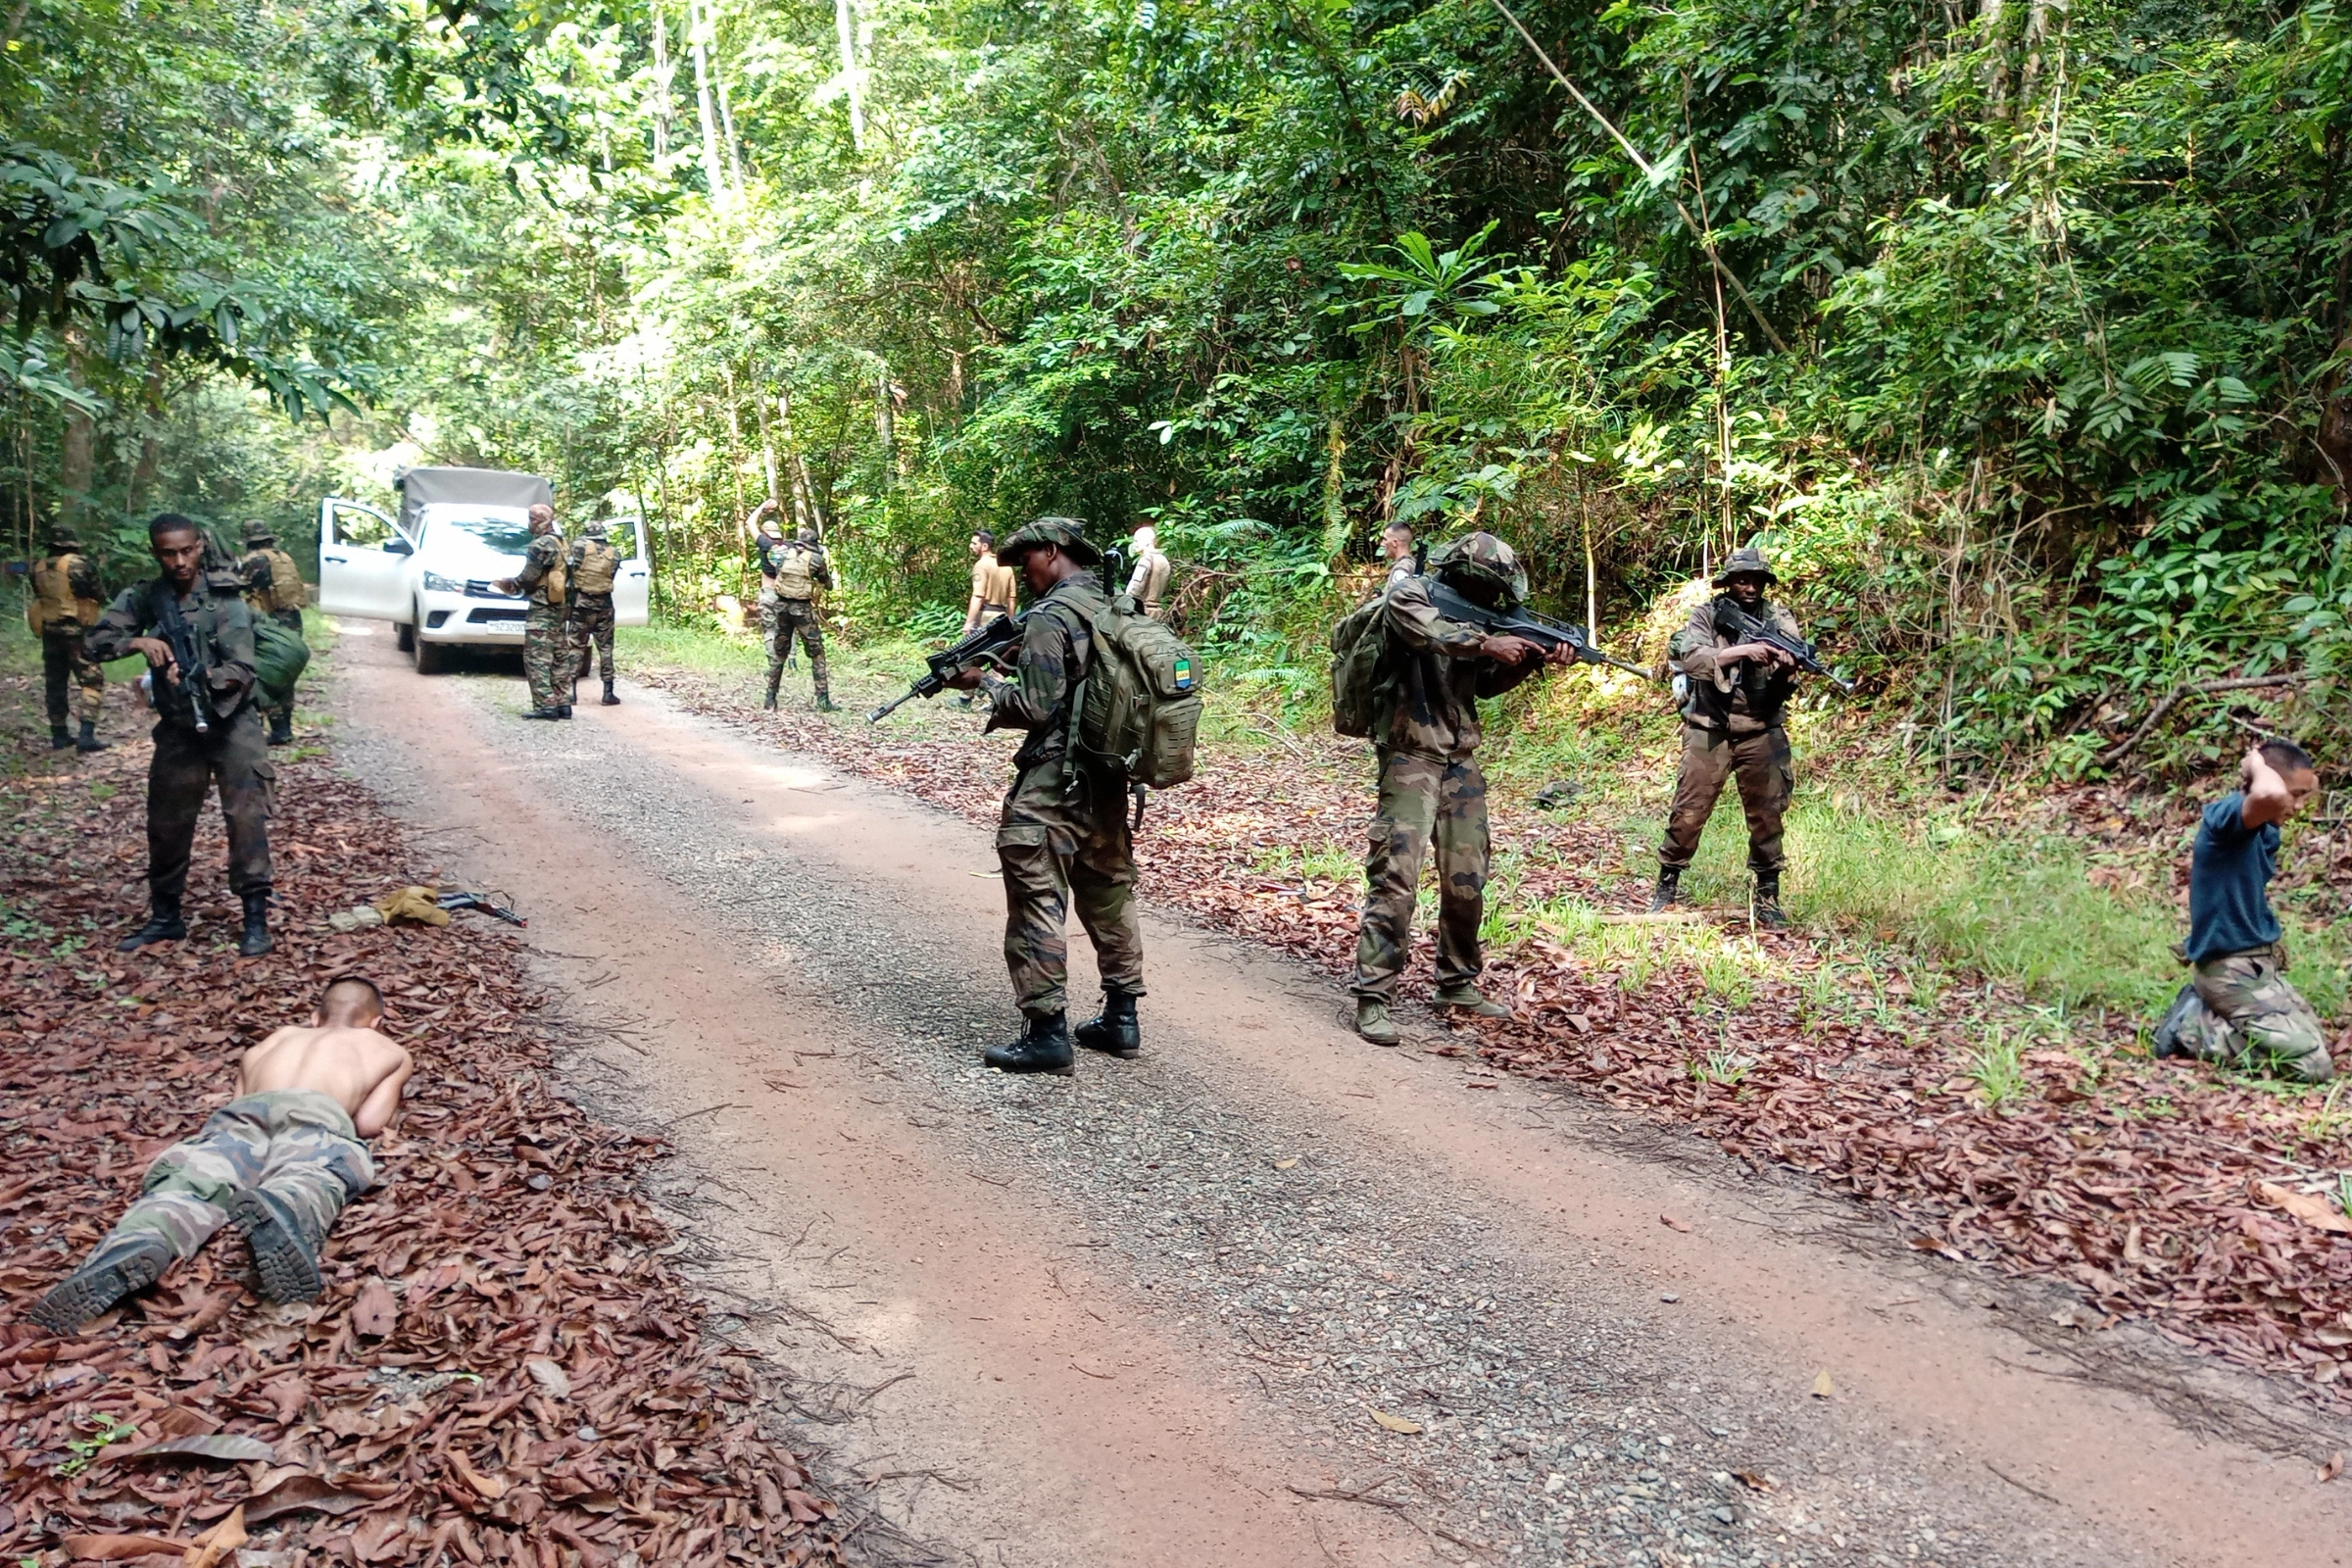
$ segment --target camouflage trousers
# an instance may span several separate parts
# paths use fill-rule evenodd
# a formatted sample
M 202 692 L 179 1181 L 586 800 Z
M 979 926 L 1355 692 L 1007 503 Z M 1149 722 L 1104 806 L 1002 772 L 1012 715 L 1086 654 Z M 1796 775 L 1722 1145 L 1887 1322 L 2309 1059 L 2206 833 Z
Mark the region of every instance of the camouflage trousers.
M 1778 872 L 1784 864 L 1784 821 L 1793 788 L 1792 759 L 1786 731 L 1777 725 L 1753 735 L 1739 736 L 1687 723 L 1676 791 L 1660 857 L 1661 868 L 1680 869 L 1690 865 L 1727 781 L 1736 777 L 1748 828 L 1748 862 L 1754 872 Z
M 2211 957 L 2194 966 L 2193 999 L 2180 1025 L 2179 1044 L 2193 1056 L 2311 1083 L 2327 1082 L 2333 1073 L 2323 1025 L 2315 1010 L 2285 978 L 2283 954 L 2274 946 Z
M 1369 825 L 1370 852 L 1366 866 L 1367 892 L 1361 914 L 1355 970 L 1349 989 L 1358 996 L 1392 1001 L 1411 948 L 1411 931 L 1423 864 L 1434 840 L 1439 900 L 1436 969 L 1440 985 L 1473 981 L 1484 969 L 1479 936 L 1491 849 L 1485 778 L 1475 759 L 1439 761 L 1383 749 L 1379 754 L 1378 812 Z
M 358 1139 L 351 1118 L 334 1100 L 317 1091 L 288 1089 L 241 1097 L 211 1115 L 196 1136 L 163 1151 L 146 1171 L 141 1196 L 92 1253 L 95 1262 L 147 1238 L 161 1237 L 180 1261 L 192 1256 L 226 1221 L 225 1200 L 238 1188 L 265 1191 L 291 1211 L 307 1234 L 322 1241 L 348 1200 L 373 1184 L 374 1170 L 367 1145 Z
M 575 598 L 568 614 L 568 633 L 575 660 L 572 680 L 585 679 L 589 673 L 592 652 L 597 662 L 599 678 L 608 684 L 614 679 L 614 612 L 611 594 L 581 594 Z
M 796 638 L 808 653 L 814 691 L 818 697 L 829 699 L 828 672 L 820 618 L 812 600 L 778 598 L 771 611 L 763 603 L 762 613 L 768 649 L 768 691 L 776 690 L 784 664 L 793 652 Z
M 275 768 L 269 759 L 265 729 L 257 708 L 249 701 L 229 718 L 214 722 L 206 735 L 173 720 L 159 721 L 152 732 L 154 747 L 148 773 L 147 821 L 150 894 L 159 905 L 176 903 L 186 888 L 195 828 L 208 796 L 218 784 L 228 844 L 228 886 L 233 893 L 268 892 L 271 884 L 271 862 L 267 824 L 274 809 Z
M 1103 988 L 1138 997 L 1144 995 L 1142 933 L 1134 896 L 1135 864 L 1123 797 L 1106 784 L 1083 788 L 1073 801 L 1063 802 L 1063 766 L 1056 759 L 1019 771 L 1005 799 L 996 842 L 1007 908 L 1004 952 L 1020 1011 L 1035 1018 L 1064 1010 L 1067 1003 L 1066 914 L 1074 896 L 1079 921 L 1091 939 Z
M 562 605 L 531 604 L 526 612 L 523 663 L 532 709 L 549 710 L 570 705 L 573 684 L 565 610 Z
M 72 719 L 94 723 L 101 717 L 104 681 L 102 666 L 85 652 L 82 632 L 70 634 L 44 634 L 41 639 L 44 691 L 48 720 L 53 727 L 64 726 Z M 70 710 L 68 699 L 69 683 L 77 688 Z

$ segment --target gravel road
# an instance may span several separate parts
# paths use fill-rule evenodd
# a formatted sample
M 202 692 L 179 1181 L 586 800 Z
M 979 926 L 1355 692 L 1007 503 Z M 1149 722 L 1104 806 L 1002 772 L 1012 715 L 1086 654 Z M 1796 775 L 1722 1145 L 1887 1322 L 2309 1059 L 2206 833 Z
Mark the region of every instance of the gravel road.
M 1085 1060 L 1075 1080 L 1008 1080 L 978 1068 L 977 1048 L 1012 1030 L 986 833 L 686 714 L 640 688 L 567 725 L 519 723 L 516 682 L 481 672 L 421 680 L 368 635 L 343 645 L 343 756 L 468 877 L 507 891 L 525 907 L 559 1012 L 577 1026 L 573 1089 L 619 1124 L 664 1128 L 681 1149 L 655 1195 L 683 1217 L 693 1262 L 731 1333 L 793 1370 L 793 1410 L 876 1503 L 876 1559 L 1018 1564 L 1502 1561 L 1625 1565 L 2343 1563 L 2350 1512 L 2303 1460 L 2189 1434 L 2144 1399 L 2086 1381 L 1963 1277 L 1839 1245 L 1840 1209 L 1748 1174 L 1704 1146 L 1642 1153 L 1641 1135 L 1572 1100 L 1416 1052 L 1375 1053 L 1342 1029 L 1338 995 L 1298 969 L 1168 921 L 1152 923 L 1144 1060 Z

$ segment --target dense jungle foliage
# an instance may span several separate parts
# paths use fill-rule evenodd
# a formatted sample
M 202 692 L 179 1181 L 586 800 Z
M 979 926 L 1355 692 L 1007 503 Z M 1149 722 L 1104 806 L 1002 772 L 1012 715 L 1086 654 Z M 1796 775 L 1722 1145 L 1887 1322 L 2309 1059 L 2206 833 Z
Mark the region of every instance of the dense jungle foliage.
M 1636 1 L 1355 0 L 14 0 L 0 56 L 0 275 L 16 329 L 0 340 L 8 547 L 53 511 L 135 553 L 135 519 L 168 505 L 228 523 L 259 514 L 301 536 L 322 493 L 373 495 L 416 460 L 537 468 L 573 513 L 642 510 L 654 522 L 665 612 L 703 617 L 743 589 L 741 517 L 767 494 L 828 534 L 852 626 L 933 625 L 961 596 L 966 531 L 1060 510 L 1116 531 L 1151 519 L 1179 562 L 1182 619 L 1229 677 L 1312 709 L 1325 630 L 1383 520 L 1495 528 L 1529 557 L 1543 601 L 1619 631 L 1737 541 L 1772 548 L 1810 625 L 1868 691 L 1879 734 L 1960 774 L 2198 763 L 2242 745 L 2241 698 L 2278 725 L 2341 732 L 2352 451 L 2352 11 L 2319 3 Z

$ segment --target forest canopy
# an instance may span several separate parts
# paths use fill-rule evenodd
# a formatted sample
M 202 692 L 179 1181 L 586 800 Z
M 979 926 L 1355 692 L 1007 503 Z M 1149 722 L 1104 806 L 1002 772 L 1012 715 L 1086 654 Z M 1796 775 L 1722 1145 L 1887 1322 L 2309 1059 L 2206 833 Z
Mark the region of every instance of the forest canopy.
M 2301 724 L 2341 726 L 2336 675 L 2346 638 L 2352 274 L 2352 17 L 2338 6 L 2000 0 L 1879 6 L 1287 0 L 633 0 L 626 5 L 519 0 L 17 0 L 0 56 L 0 267 L 9 426 L 0 473 L 12 554 L 56 515 L 136 558 L 139 517 L 166 507 L 303 535 L 322 494 L 379 494 L 406 463 L 478 463 L 546 472 L 570 514 L 642 512 L 654 522 L 664 614 L 703 619 L 742 585 L 742 517 L 765 496 L 828 536 L 852 628 L 932 627 L 959 597 L 965 534 L 1053 510 L 1117 533 L 1150 520 L 1181 564 L 1179 614 L 1205 654 L 1276 702 L 1314 704 L 1324 631 L 1384 521 L 1496 529 L 1523 551 L 1547 605 L 1622 626 L 1739 542 L 1773 550 L 1807 618 L 1910 749 L 1979 772 L 2021 759 L 2069 776 L 2110 766 L 2153 705 L 2198 680 L 2278 675 Z M 2224 758 L 2244 739 L 2219 707 L 2188 705 L 2132 761 Z

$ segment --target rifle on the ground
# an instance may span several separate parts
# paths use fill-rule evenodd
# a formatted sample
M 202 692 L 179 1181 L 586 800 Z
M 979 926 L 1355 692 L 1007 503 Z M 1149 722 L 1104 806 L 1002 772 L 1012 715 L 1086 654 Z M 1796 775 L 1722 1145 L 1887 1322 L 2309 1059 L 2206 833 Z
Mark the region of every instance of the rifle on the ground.
M 178 673 L 178 690 L 187 707 L 194 729 L 200 734 L 209 734 L 211 714 L 205 679 L 207 668 L 200 656 L 196 640 L 179 608 L 178 597 L 169 580 L 158 580 L 153 595 L 157 628 L 170 650 Z M 163 690 L 172 685 L 168 671 L 155 671 L 153 677 L 158 693 L 157 710 L 163 711 Z
M 1855 690 L 1854 683 L 1837 675 L 1820 662 L 1812 645 L 1780 629 L 1727 602 L 1719 602 L 1715 612 L 1719 630 L 1743 642 L 1760 644 L 1788 655 L 1798 669 L 1826 678 L 1843 693 L 1850 694 Z
M 1443 616 L 1474 625 L 1491 634 L 1520 637 L 1549 652 L 1552 648 L 1567 647 L 1580 662 L 1610 665 L 1652 680 L 1658 677 L 1651 670 L 1617 658 L 1592 645 L 1584 627 L 1552 619 L 1523 608 L 1489 609 L 1446 586 L 1440 578 L 1423 577 L 1432 604 Z
M 975 664 L 994 659 L 1002 650 L 1018 644 L 1022 635 L 1026 612 L 1019 616 L 1006 615 L 992 618 L 947 649 L 926 657 L 927 671 L 912 682 L 906 694 L 869 713 L 869 722 L 877 722 L 912 699 L 937 697 L 955 676 Z
M 474 909 L 519 927 L 527 927 L 527 918 L 520 916 L 512 910 L 493 904 L 479 894 L 459 890 L 439 893 L 436 900 L 437 906 L 444 910 Z

